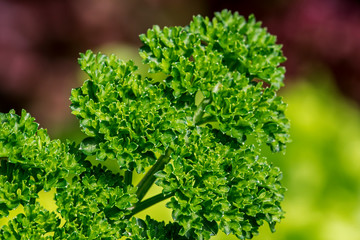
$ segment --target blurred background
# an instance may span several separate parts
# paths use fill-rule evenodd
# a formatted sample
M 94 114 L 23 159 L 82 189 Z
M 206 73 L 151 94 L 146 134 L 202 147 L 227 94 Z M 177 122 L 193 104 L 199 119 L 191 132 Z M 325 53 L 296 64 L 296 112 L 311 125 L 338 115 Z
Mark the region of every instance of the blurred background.
M 253 13 L 271 33 L 278 36 L 278 42 L 283 44 L 284 54 L 287 58 L 285 87 L 280 91 L 288 105 L 287 115 L 291 120 L 292 143 L 288 147 L 286 155 L 266 153 L 271 161 L 282 169 L 284 177 L 283 184 L 288 188 L 283 205 L 287 216 L 277 227 L 277 233 L 271 234 L 267 226 L 262 227 L 260 235 L 253 239 L 289 240 L 360 240 L 360 234 L 360 0 L 255 0 L 251 1 L 237 0 L 172 0 L 100 0 L 64 0 L 42 1 L 0 0 L 0 112 L 7 112 L 13 108 L 18 112 L 24 108 L 55 138 L 81 138 L 76 119 L 70 114 L 69 99 L 71 88 L 79 86 L 86 77 L 81 73 L 77 64 L 78 53 L 90 50 L 116 54 L 123 59 L 132 59 L 140 64 L 137 48 L 141 46 L 138 36 L 154 25 L 166 26 L 187 25 L 194 15 L 200 14 L 212 17 L 214 12 L 226 8 L 246 16 Z M 159 220 L 170 220 L 169 213 L 160 209 L 163 203 L 148 210 Z M 236 239 L 229 236 L 222 235 L 213 239 Z

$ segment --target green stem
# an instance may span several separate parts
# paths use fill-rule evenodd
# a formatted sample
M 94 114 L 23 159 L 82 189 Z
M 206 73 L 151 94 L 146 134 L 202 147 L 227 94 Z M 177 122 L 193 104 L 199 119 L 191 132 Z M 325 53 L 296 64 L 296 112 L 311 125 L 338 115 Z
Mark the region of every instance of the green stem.
M 127 186 L 132 184 L 132 180 L 133 172 L 132 170 L 126 170 L 125 173 L 125 183 Z
M 216 122 L 216 117 L 214 116 L 206 116 L 208 117 L 204 117 L 200 119 L 197 123 L 199 125 L 200 125 L 212 122 Z
M 169 148 L 165 151 L 165 155 L 160 156 L 158 160 L 146 174 L 142 179 L 137 186 L 137 192 L 136 192 L 139 203 L 140 202 L 146 194 L 156 179 L 157 178 L 153 175 L 158 171 L 163 169 L 166 164 L 170 161 L 170 156 L 172 152 L 173 151 Z
M 165 195 L 162 193 L 160 193 L 141 202 L 136 205 L 129 216 L 127 217 L 129 218 L 138 213 L 146 209 L 147 208 L 152 206 L 160 202 L 173 196 L 174 194 Z
M 210 98 L 204 98 L 199 105 L 195 112 L 193 119 L 195 125 L 197 125 L 200 121 L 205 113 L 205 107 L 209 104 L 211 103 L 212 99 Z
M 212 96 L 209 97 L 211 98 L 204 98 L 199 105 L 196 110 L 193 119 L 193 121 L 195 125 L 201 125 L 198 123 L 202 122 L 202 118 L 205 113 L 205 107 L 211 103 L 212 101 Z M 220 84 L 219 82 L 218 85 L 217 83 L 213 89 L 212 93 L 217 93 L 220 89 L 222 86 L 221 82 Z
M 141 201 L 157 178 L 153 175 L 158 171 L 163 169 L 166 164 L 170 161 L 170 156 L 173 151 L 169 148 L 165 151 L 165 155 L 160 156 L 156 163 L 152 167 L 146 174 L 142 179 L 137 186 L 137 190 L 136 194 L 139 202 L 134 209 L 130 217 L 135 214 L 145 209 L 154 204 L 172 196 L 172 194 L 165 196 L 163 194 L 159 194 L 146 200 L 142 202 Z M 199 105 L 194 114 L 193 120 L 195 125 L 212 121 L 215 119 L 211 116 L 203 118 L 205 107 L 212 102 L 212 97 L 208 98 L 204 98 Z M 218 92 L 222 85 L 220 82 L 214 88 L 212 92 L 214 93 Z M 129 177 L 127 177 L 127 171 L 125 174 L 125 182 L 128 182 Z

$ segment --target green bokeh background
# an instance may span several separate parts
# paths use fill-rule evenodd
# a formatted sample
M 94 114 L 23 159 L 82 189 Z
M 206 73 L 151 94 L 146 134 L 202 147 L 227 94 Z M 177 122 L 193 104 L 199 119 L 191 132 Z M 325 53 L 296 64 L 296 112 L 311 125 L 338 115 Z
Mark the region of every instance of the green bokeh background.
M 274 154 L 265 149 L 263 151 L 274 165 L 279 166 L 283 173 L 283 185 L 288 189 L 282 206 L 286 212 L 285 219 L 278 225 L 276 233 L 271 233 L 267 226 L 262 227 L 259 235 L 253 239 L 260 240 L 360 240 L 360 113 L 358 108 L 338 93 L 333 83 L 332 77 L 325 68 L 320 68 L 314 74 L 291 82 L 279 94 L 283 96 L 288 105 L 287 115 L 291 122 L 291 134 L 292 142 L 288 146 L 286 154 Z M 140 64 L 136 49 L 125 45 L 119 46 L 112 45 L 100 48 L 103 53 L 114 53 L 123 59 L 134 59 L 135 63 Z M 143 218 L 148 214 L 158 220 L 171 221 L 171 212 L 165 208 L 165 201 L 136 215 Z M 76 139 L 80 140 L 83 135 L 77 129 L 75 120 L 73 126 L 66 126 L 56 132 L 60 133 L 66 128 L 65 134 L 57 134 L 56 137 Z M 53 198 L 53 192 L 42 193 L 40 203 L 50 209 L 55 210 L 56 206 Z M 7 219 L 0 219 L 0 227 L 22 210 L 20 207 L 11 213 Z M 221 234 L 212 239 L 237 239 L 234 237 Z M 116 162 L 105 162 L 112 170 L 116 172 Z M 155 186 L 147 196 L 158 193 L 162 190 Z M 84 80 L 85 76 L 79 73 L 79 79 Z M 141 176 L 137 176 L 134 182 L 139 181 Z M 141 73 L 146 73 L 146 69 L 140 69 Z

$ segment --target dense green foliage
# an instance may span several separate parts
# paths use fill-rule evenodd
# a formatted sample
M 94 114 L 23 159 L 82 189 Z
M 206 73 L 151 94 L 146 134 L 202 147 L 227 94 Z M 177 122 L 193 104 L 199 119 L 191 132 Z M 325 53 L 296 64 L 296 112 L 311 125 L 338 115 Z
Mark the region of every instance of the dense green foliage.
M 174 27 L 161 29 L 156 26 L 140 37 L 143 44 L 140 54 L 152 73 L 162 73 L 165 77 L 160 81 L 137 74 L 137 68 L 132 61 L 125 62 L 118 59 L 113 55 L 109 57 L 88 51 L 79 58 L 80 68 L 90 76 L 82 86 L 72 91 L 70 100 L 72 112 L 79 120 L 82 131 L 88 136 L 78 145 L 69 141 L 62 143 L 57 140 L 50 140 L 45 130 L 41 129 L 24 110 L 20 117 L 13 112 L 0 115 L 0 155 L 1 159 L 0 182 L 0 218 L 21 204 L 25 207 L 25 213 L 19 215 L 0 230 L 0 237 L 8 239 L 121 239 L 208 239 L 220 230 L 228 234 L 233 234 L 241 239 L 254 237 L 262 223 L 267 222 L 272 230 L 284 215 L 280 205 L 283 198 L 284 188 L 280 185 L 281 174 L 278 168 L 272 166 L 260 152 L 261 147 L 266 144 L 275 152 L 283 150 L 288 140 L 288 121 L 284 114 L 286 106 L 275 93 L 282 85 L 284 69 L 278 65 L 284 61 L 280 46 L 275 43 L 276 38 L 268 33 L 251 15 L 247 21 L 237 14 L 224 11 L 216 14 L 212 21 L 197 15 L 188 27 Z M 172 209 L 173 223 L 159 223 L 149 217 L 143 220 L 134 217 L 136 213 L 166 198 L 168 208 Z M 36 201 L 39 191 L 55 189 L 55 198 L 59 213 L 65 224 L 60 223 L 59 216 L 41 207 Z M 123 173 L 115 174 L 100 166 L 92 166 L 88 161 L 89 157 L 102 161 L 115 159 Z M 163 189 L 162 194 L 142 200 L 154 182 Z M 147 167 L 151 167 L 137 186 L 133 185 L 132 172 L 144 173 Z

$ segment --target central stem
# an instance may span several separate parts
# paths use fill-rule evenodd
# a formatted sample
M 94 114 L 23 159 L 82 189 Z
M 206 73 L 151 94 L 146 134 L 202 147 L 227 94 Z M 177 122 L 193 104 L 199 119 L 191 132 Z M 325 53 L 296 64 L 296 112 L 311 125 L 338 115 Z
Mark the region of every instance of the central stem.
M 211 103 L 212 101 L 212 95 L 208 98 L 204 98 L 199 105 L 196 110 L 194 114 L 193 121 L 195 125 L 198 125 L 202 120 L 202 118 L 205 113 L 205 107 Z M 217 83 L 214 88 L 213 87 L 212 93 L 217 93 L 220 89 L 222 86 L 222 84 L 221 83 Z
M 157 178 L 153 175 L 158 171 L 163 169 L 166 164 L 170 161 L 170 156 L 172 152 L 173 151 L 169 148 L 165 151 L 165 155 L 160 156 L 158 160 L 146 174 L 142 179 L 137 186 L 137 192 L 136 192 L 139 203 L 140 202 L 146 194 L 156 179 Z
M 205 113 L 205 107 L 209 104 L 211 103 L 211 98 L 204 98 L 199 105 L 195 112 L 193 119 L 195 125 L 197 125 L 200 121 Z
M 141 211 L 142 211 L 147 208 L 155 204 L 160 202 L 173 196 L 174 194 L 165 195 L 162 193 L 160 193 L 143 201 L 138 203 L 132 210 L 131 213 L 127 218 L 131 218 L 134 215 Z
M 141 180 L 137 186 L 137 190 L 136 194 L 138 199 L 138 203 L 132 212 L 131 216 L 144 209 L 158 202 L 166 199 L 174 195 L 172 194 L 164 196 L 162 193 L 152 197 L 142 202 L 142 200 L 154 182 L 155 182 L 156 178 L 154 174 L 160 170 L 164 169 L 165 165 L 170 162 L 170 156 L 173 151 L 170 147 L 165 152 L 165 154 L 159 157 L 157 161 Z M 195 126 L 201 123 L 205 123 L 209 121 L 213 121 L 215 119 L 211 116 L 203 118 L 205 111 L 206 106 L 212 102 L 212 95 L 211 97 L 203 99 L 197 108 L 194 114 L 193 119 Z M 217 93 L 223 85 L 219 82 L 213 89 L 212 93 Z M 129 173 L 125 172 L 125 180 L 129 181 L 132 177 Z
M 133 170 L 126 170 L 125 173 L 125 184 L 127 185 L 131 185 L 132 183 Z

